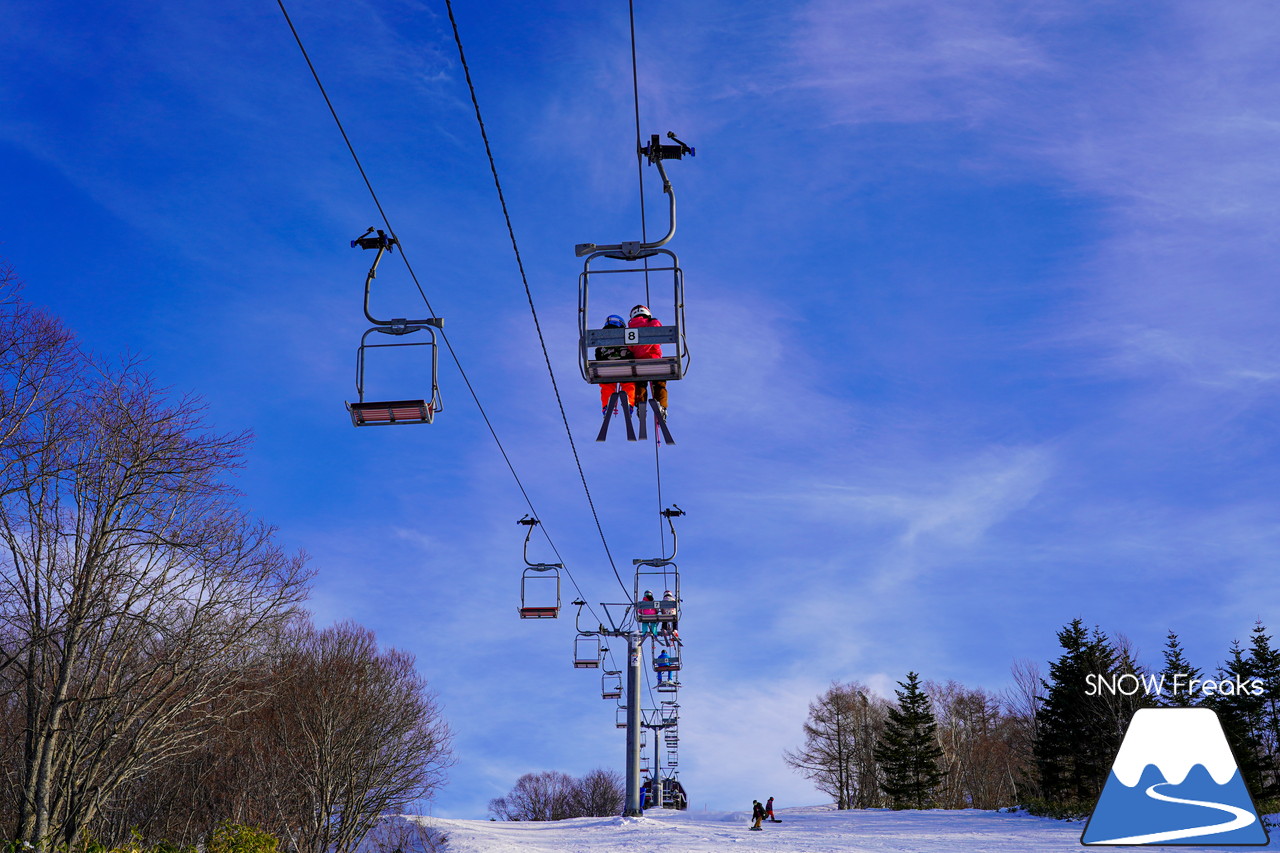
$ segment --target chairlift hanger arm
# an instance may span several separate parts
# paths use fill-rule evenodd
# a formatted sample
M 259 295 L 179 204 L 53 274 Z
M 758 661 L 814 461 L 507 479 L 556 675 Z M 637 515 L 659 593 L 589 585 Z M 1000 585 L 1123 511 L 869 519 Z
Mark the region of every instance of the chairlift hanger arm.
M 639 149 L 638 153 L 657 167 L 663 184 L 663 192 L 669 196 L 669 229 L 665 236 L 653 242 L 632 241 L 609 245 L 598 245 L 591 243 L 578 244 L 575 248 L 576 257 L 583 257 L 598 252 L 624 260 L 635 260 L 644 257 L 645 253 L 661 247 L 673 238 L 676 228 L 676 200 L 672 186 L 662 163 L 663 159 L 682 159 L 684 155 L 695 156 L 695 150 L 677 139 L 672 132 L 668 132 L 668 137 L 676 141 L 678 145 L 662 145 L 658 134 L 652 134 L 649 145 Z
M 429 318 L 412 320 L 400 318 L 390 320 L 378 319 L 370 313 L 370 299 L 372 282 L 376 276 L 378 266 L 385 252 L 394 250 L 399 240 L 393 235 L 389 235 L 381 229 L 370 227 L 363 235 L 351 241 L 351 247 L 364 250 L 376 248 L 377 252 L 367 275 L 364 290 L 364 313 L 367 319 L 376 326 L 390 328 L 379 328 L 385 333 L 398 335 L 417 330 L 417 326 L 443 327 L 443 318 Z M 377 236 L 369 236 L 375 232 Z
M 583 607 L 586 605 L 586 601 L 581 599 L 576 599 L 571 603 L 579 608 L 575 616 L 575 629 L 579 636 L 597 636 L 606 635 L 606 628 L 600 623 L 595 630 L 585 629 L 581 628 L 580 621 Z
M 672 519 L 687 514 L 674 503 L 671 508 L 665 509 L 659 512 L 667 521 L 672 536 L 672 550 L 671 555 L 652 559 L 633 559 L 633 565 L 638 565 L 658 566 L 673 563 L 678 550 L 677 535 Z
M 562 563 L 534 563 L 528 560 L 528 548 L 534 529 L 540 524 L 540 520 L 532 517 L 527 514 L 516 522 L 527 527 L 528 531 L 524 540 L 523 557 L 527 567 L 541 570 L 558 569 L 564 568 Z

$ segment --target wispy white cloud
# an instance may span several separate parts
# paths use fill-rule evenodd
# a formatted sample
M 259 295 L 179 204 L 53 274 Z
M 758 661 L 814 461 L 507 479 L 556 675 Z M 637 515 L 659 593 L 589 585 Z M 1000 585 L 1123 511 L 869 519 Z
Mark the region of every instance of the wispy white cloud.
M 805 5 L 798 15 L 791 48 L 796 59 L 788 80 L 780 89 L 811 90 L 824 98 L 824 111 L 833 123 L 906 122 L 953 120 L 980 121 L 1007 107 L 1006 97 L 1013 82 L 1049 72 L 1054 64 L 1028 28 L 1028 18 L 1039 18 L 1038 12 L 998 2 L 939 4 L 893 0 L 855 4 L 823 0 Z

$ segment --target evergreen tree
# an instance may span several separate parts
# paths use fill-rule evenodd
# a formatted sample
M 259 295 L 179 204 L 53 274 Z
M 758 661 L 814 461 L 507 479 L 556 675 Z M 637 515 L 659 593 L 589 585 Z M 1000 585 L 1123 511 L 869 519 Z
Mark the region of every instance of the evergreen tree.
M 1258 732 L 1261 748 L 1262 776 L 1257 792 L 1259 796 L 1273 797 L 1280 793 L 1280 652 L 1271 646 L 1271 641 L 1262 622 L 1257 621 L 1253 630 L 1247 662 L 1250 675 L 1261 683 L 1261 695 L 1256 698 L 1259 704 L 1259 723 Z M 1248 684 L 1246 690 L 1251 691 L 1253 685 Z
M 1160 673 L 1164 688 L 1156 703 L 1162 707 L 1190 707 L 1200 704 L 1200 693 L 1191 691 L 1189 682 L 1203 680 L 1203 672 L 1186 660 L 1177 634 L 1170 630 L 1163 654 L 1164 665 Z
M 1265 750 L 1262 737 L 1264 701 L 1262 697 L 1256 697 L 1246 691 L 1228 693 L 1216 692 L 1205 699 L 1204 704 L 1213 709 L 1217 714 L 1247 786 L 1255 796 L 1263 796 L 1266 789 Z M 1217 677 L 1220 682 L 1248 682 L 1254 677 L 1253 668 L 1249 659 L 1245 657 L 1240 641 L 1236 639 L 1232 644 L 1227 662 L 1218 668 Z
M 921 688 L 917 673 L 909 671 L 906 682 L 899 682 L 901 689 L 896 691 L 898 706 L 890 710 L 884 732 L 874 753 L 884 775 L 881 786 L 895 809 L 910 808 L 924 809 L 932 806 L 934 792 L 944 775 L 937 764 L 943 755 L 937 739 L 937 727 L 928 696 Z
M 1044 796 L 1053 801 L 1090 801 L 1099 795 L 1133 713 L 1151 702 L 1142 693 L 1126 696 L 1100 689 L 1103 681 L 1127 674 L 1140 674 L 1137 665 L 1127 650 L 1117 650 L 1100 628 L 1088 633 L 1080 619 L 1075 619 L 1057 635 L 1064 654 L 1050 666 L 1049 679 L 1041 682 L 1047 693 L 1037 713 L 1036 761 Z

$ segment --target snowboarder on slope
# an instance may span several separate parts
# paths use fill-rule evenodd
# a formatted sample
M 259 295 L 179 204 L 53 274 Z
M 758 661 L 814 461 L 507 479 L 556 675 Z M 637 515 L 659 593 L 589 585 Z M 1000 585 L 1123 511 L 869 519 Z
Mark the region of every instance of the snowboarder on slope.
M 753 800 L 753 813 L 752 817 L 754 822 L 750 829 L 758 831 L 762 830 L 761 824 L 765 814 L 764 808 L 758 800 Z

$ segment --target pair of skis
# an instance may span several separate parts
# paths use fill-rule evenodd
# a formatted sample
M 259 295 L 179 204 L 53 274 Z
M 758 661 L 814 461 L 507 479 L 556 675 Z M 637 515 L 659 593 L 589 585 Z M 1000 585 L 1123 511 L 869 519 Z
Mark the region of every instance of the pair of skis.
M 638 434 L 632 422 L 632 407 L 627 401 L 625 393 L 621 391 L 615 391 L 611 396 L 604 417 L 602 425 L 596 439 L 599 443 L 605 441 L 612 418 L 621 405 L 623 412 L 628 441 L 647 440 L 646 424 L 647 420 L 643 413 L 644 403 L 637 407 Z M 668 445 L 675 444 L 666 424 L 665 416 L 656 400 L 645 401 L 651 405 L 656 428 L 661 431 L 662 439 Z

